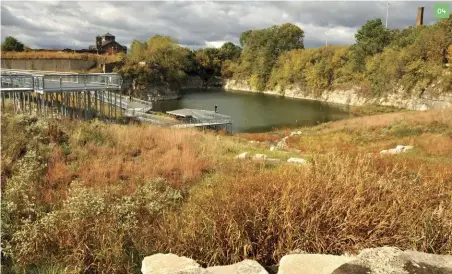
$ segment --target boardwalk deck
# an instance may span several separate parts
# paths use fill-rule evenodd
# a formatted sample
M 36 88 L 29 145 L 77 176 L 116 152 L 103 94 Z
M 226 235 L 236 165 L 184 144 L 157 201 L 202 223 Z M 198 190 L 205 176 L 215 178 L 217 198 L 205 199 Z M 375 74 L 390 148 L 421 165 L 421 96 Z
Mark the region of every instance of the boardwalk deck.
M 172 115 L 184 122 L 181 124 L 174 125 L 172 126 L 178 128 L 182 128 L 199 127 L 204 128 L 225 129 L 228 133 L 232 133 L 232 121 L 231 117 L 223 114 L 218 113 L 214 111 L 195 109 L 189 109 L 186 108 L 178 110 L 168 111 L 166 113 Z

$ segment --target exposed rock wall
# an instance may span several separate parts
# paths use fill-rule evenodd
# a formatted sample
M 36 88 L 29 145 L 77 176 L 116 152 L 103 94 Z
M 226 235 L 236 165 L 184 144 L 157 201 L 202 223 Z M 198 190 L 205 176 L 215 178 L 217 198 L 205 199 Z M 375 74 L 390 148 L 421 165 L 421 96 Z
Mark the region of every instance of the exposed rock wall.
M 427 91 L 420 95 L 415 95 L 407 96 L 401 89 L 399 92 L 390 94 L 384 97 L 371 98 L 367 98 L 361 95 L 358 88 L 354 88 L 346 90 L 341 90 L 325 91 L 319 97 L 305 92 L 299 88 L 285 89 L 282 93 L 275 91 L 262 91 L 266 94 L 281 96 L 282 94 L 286 97 L 322 101 L 326 102 L 353 105 L 378 104 L 376 105 L 390 106 L 414 110 L 422 110 L 442 108 L 452 107 L 452 91 L 445 94 L 435 95 L 432 93 Z M 243 81 L 231 80 L 224 80 L 224 90 L 234 91 L 232 90 L 251 92 L 256 92 L 250 85 Z

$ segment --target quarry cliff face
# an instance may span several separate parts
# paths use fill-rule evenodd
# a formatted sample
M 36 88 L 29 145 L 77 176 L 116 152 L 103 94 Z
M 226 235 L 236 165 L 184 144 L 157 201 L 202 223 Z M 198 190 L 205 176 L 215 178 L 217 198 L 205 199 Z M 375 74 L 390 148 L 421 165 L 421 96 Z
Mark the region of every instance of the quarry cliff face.
M 394 93 L 390 93 L 377 97 L 369 97 L 363 96 L 358 87 L 354 88 L 346 89 L 328 90 L 323 92 L 317 96 L 305 91 L 298 87 L 294 87 L 285 89 L 281 92 L 274 90 L 266 90 L 261 93 L 272 95 L 282 96 L 292 98 L 304 99 L 358 106 L 368 104 L 373 104 L 385 106 L 389 106 L 413 110 L 425 110 L 452 107 L 452 91 L 446 93 L 438 94 L 431 91 L 426 91 L 419 94 L 407 94 L 404 90 L 400 89 Z M 260 92 L 253 89 L 247 82 L 243 81 L 226 79 L 223 86 L 225 90 L 231 91 L 235 90 L 239 91 L 254 92 Z

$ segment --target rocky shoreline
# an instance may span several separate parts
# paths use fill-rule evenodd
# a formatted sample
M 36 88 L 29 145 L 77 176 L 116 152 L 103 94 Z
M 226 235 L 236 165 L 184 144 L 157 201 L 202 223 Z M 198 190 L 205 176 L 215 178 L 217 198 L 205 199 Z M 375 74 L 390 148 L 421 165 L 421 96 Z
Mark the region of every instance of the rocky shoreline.
M 186 257 L 180 257 L 174 254 L 157 254 L 146 257 L 143 260 L 141 270 L 143 274 L 243 274 L 271 274 L 275 273 L 282 274 L 390 274 L 426 274 L 430 273 L 441 274 L 448 274 L 452 273 L 452 255 L 437 255 L 408 250 L 403 251 L 394 247 L 380 247 L 376 248 L 363 249 L 358 255 L 345 255 L 308 254 L 302 251 L 294 251 L 282 257 L 278 266 L 270 267 L 264 267 L 255 261 L 247 259 L 232 265 L 220 266 L 215 266 L 204 268 L 199 265 L 196 261 Z
M 293 88 L 291 89 L 286 89 L 281 93 L 277 91 L 263 91 L 262 93 L 270 95 L 281 96 L 288 98 L 304 99 L 349 105 L 359 106 L 369 104 L 373 104 L 385 106 L 389 106 L 412 110 L 421 110 L 436 109 L 452 107 L 452 91 L 445 94 L 436 95 L 430 92 L 426 91 L 421 94 L 408 96 L 402 91 L 390 94 L 384 97 L 370 98 L 366 98 L 360 95 L 358 87 L 345 90 L 324 91 L 319 97 L 307 93 L 298 88 Z M 259 92 L 251 88 L 249 84 L 244 81 L 225 79 L 223 87 L 226 91 L 232 91 Z

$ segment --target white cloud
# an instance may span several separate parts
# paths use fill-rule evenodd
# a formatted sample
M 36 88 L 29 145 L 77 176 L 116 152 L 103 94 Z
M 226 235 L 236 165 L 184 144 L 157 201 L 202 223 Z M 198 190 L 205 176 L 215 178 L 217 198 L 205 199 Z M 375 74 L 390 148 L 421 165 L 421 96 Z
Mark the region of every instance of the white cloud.
M 238 44 L 241 32 L 251 29 L 266 28 L 276 24 L 291 22 L 301 26 L 305 32 L 305 47 L 314 47 L 324 44 L 326 31 L 328 31 L 328 44 L 353 44 L 355 31 L 368 20 L 376 18 L 384 18 L 386 11 L 386 4 L 380 1 L 372 2 L 261 2 L 257 1 L 225 2 L 194 1 L 190 2 L 175 1 L 169 2 L 71 2 L 67 1 L 63 2 L 9 2 L 1 1 L 1 38 L 11 35 L 16 37 L 28 46 L 39 48 L 59 48 L 72 47 L 74 40 L 79 48 L 94 44 L 96 35 L 109 32 L 115 35 L 118 42 L 129 47 L 133 39 L 144 40 L 156 34 L 168 35 L 178 40 L 180 44 L 193 48 L 216 46 L 228 41 Z M 434 22 L 433 11 L 434 2 L 395 2 L 391 5 L 389 20 L 389 28 L 402 28 L 415 24 L 418 6 L 425 6 L 424 22 L 428 24 Z
M 206 46 L 209 47 L 220 48 L 223 44 L 227 42 L 228 41 L 205 41 Z

